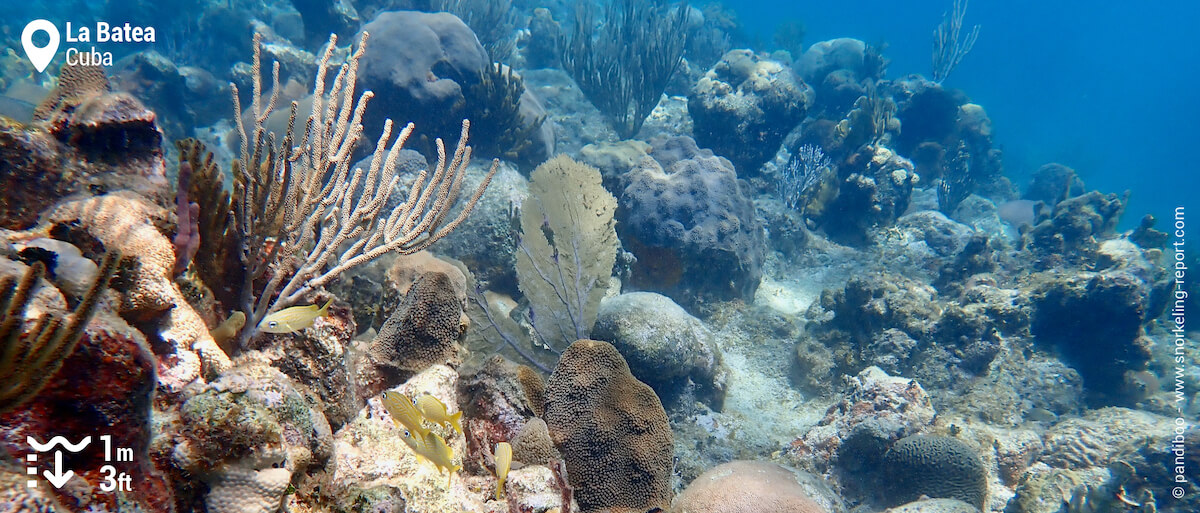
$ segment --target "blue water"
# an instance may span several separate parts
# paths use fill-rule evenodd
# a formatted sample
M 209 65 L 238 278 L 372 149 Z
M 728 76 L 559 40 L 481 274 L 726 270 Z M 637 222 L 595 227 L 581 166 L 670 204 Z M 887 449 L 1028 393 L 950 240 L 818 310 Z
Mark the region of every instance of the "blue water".
M 1023 187 L 1030 173 L 1046 162 L 1058 162 L 1074 168 L 1090 188 L 1106 192 L 1133 191 L 1122 226 L 1133 227 L 1145 212 L 1166 219 L 1177 204 L 1200 210 L 1197 158 L 1189 148 L 1196 144 L 1200 114 L 1200 49 L 1194 21 L 1200 16 L 1200 3 L 1187 1 L 1143 2 L 1113 2 L 1005 0 L 976 0 L 969 3 L 964 25 L 982 25 L 976 46 L 944 84 L 961 89 L 986 109 L 993 123 L 995 144 L 1004 150 L 1005 174 Z M 807 24 L 806 44 L 839 37 L 853 37 L 869 42 L 886 41 L 890 78 L 919 73 L 929 76 L 932 31 L 952 1 L 905 2 L 868 0 L 856 2 L 778 2 L 728 3 L 748 30 L 768 41 L 777 21 L 797 17 Z

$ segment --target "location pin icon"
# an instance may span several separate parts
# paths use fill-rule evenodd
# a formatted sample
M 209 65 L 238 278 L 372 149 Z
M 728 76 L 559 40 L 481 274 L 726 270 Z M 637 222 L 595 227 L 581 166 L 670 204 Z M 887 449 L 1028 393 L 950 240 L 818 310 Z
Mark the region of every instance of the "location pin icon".
M 60 41 L 60 35 L 55 25 L 46 19 L 37 19 L 27 24 L 24 29 L 21 38 L 24 51 L 31 62 L 39 73 L 44 71 L 55 55 Z M 33 44 L 33 35 L 38 31 L 45 31 L 49 37 L 49 41 L 47 45 L 41 48 Z

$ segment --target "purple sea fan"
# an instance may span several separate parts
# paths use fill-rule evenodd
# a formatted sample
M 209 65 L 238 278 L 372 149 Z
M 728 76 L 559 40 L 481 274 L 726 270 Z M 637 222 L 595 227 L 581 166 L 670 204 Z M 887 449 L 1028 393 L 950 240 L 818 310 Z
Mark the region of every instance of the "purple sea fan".
M 833 165 L 831 160 L 825 155 L 820 147 L 810 144 L 799 147 L 782 170 L 782 174 L 779 184 L 779 191 L 782 199 L 788 208 L 803 212 L 807 194 L 813 186 L 820 182 L 824 175 L 832 169 Z

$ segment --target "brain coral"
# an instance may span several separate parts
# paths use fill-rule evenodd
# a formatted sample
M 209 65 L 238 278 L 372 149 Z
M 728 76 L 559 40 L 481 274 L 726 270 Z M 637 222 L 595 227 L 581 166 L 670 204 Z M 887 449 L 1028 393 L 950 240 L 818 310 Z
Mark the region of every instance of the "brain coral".
M 734 461 L 714 467 L 695 479 L 678 497 L 671 508 L 670 513 L 826 513 L 826 509 L 811 498 L 807 489 L 797 478 L 797 474 L 777 464 L 753 461 Z
M 656 508 L 667 509 L 672 497 L 673 438 L 664 409 L 651 388 L 633 377 L 626 362 L 610 343 L 580 339 L 572 344 L 563 354 L 547 385 L 545 417 L 552 439 L 562 453 L 576 498 L 582 512 L 640 513 Z
M 898 440 L 884 457 L 883 468 L 886 480 L 891 483 L 888 492 L 889 503 L 896 505 L 913 501 L 924 495 L 935 498 L 950 498 L 962 500 L 982 509 L 987 490 L 986 473 L 981 459 L 974 449 L 956 438 L 944 436 L 915 435 Z

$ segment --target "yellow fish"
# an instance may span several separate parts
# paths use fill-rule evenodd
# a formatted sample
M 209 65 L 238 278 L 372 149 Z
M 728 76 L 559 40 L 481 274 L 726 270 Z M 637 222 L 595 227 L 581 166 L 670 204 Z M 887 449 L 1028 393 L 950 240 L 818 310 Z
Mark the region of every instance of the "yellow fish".
M 422 423 L 422 417 L 415 407 L 412 400 L 406 395 L 402 393 L 393 391 L 385 391 L 382 395 L 382 403 L 391 416 L 396 425 L 416 433 L 421 437 L 425 436 L 431 431 L 424 427 Z
M 448 422 L 454 430 L 460 434 L 463 434 L 461 423 L 462 412 L 460 411 L 450 415 L 445 404 L 435 397 L 429 394 L 424 394 L 414 399 L 414 403 L 416 407 L 423 415 L 427 419 L 437 424 L 442 425 Z
M 223 321 L 219 326 L 209 332 L 216 343 L 222 344 L 236 336 L 245 323 L 246 317 L 242 311 L 234 311 L 227 320 Z
M 495 499 L 500 501 L 504 494 L 504 487 L 508 473 L 510 469 L 512 461 L 512 446 L 507 442 L 500 442 L 496 445 L 495 452 L 495 469 L 498 482 Z
M 315 305 L 295 306 L 278 311 L 266 316 L 258 325 L 258 329 L 263 332 L 280 334 L 289 333 L 305 329 L 312 326 L 316 317 L 328 317 L 328 308 L 332 302 L 332 298 L 319 308 Z
M 433 463 L 440 471 L 444 469 L 449 471 L 448 483 L 455 472 L 461 470 L 461 465 L 455 465 L 453 461 L 453 451 L 439 434 L 429 432 L 423 436 L 413 431 L 405 429 L 402 435 L 402 440 L 419 456 Z

